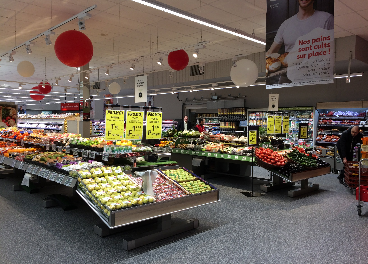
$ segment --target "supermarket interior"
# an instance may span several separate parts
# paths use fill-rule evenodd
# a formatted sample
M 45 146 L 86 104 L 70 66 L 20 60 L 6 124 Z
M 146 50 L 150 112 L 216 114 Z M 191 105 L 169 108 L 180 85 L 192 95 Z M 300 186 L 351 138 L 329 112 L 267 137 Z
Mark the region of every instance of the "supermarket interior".
M 0 0 L 0 116 L 0 264 L 35 263 L 367 263 L 368 247 L 365 239 L 368 232 L 368 82 L 368 0 L 185 0 L 84 0 L 78 1 Z

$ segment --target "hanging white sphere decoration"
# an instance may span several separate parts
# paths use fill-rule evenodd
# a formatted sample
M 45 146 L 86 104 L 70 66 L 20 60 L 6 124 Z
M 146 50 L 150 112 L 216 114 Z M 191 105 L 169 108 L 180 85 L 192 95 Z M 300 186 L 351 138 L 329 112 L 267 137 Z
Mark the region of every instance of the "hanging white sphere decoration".
M 243 59 L 238 61 L 232 66 L 230 74 L 231 78 L 231 79 L 236 86 L 242 87 L 246 87 L 254 84 L 256 81 L 258 77 L 258 70 L 257 65 L 252 61 L 247 59 Z
M 110 84 L 108 88 L 110 93 L 113 94 L 117 94 L 119 93 L 121 89 L 120 85 L 116 82 L 114 82 Z
M 19 74 L 23 77 L 30 77 L 34 74 L 35 70 L 34 66 L 31 62 L 27 61 L 21 61 L 17 66 L 17 70 Z

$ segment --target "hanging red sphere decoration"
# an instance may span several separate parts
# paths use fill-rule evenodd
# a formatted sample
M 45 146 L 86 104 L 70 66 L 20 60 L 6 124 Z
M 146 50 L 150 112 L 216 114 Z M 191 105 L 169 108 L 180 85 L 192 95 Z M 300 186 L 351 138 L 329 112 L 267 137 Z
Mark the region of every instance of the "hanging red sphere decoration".
M 36 91 L 30 91 L 30 96 L 33 100 L 40 101 L 43 99 L 44 99 L 45 96 L 38 90 L 39 88 L 40 87 L 36 86 L 31 89 L 33 89 Z
M 177 71 L 183 70 L 188 65 L 189 61 L 189 57 L 187 53 L 183 50 L 177 50 L 169 53 L 168 59 L 168 63 L 171 68 Z
M 83 33 L 79 31 L 74 30 L 70 30 L 64 32 L 59 35 L 55 42 L 54 49 L 56 55 L 61 62 L 66 65 L 72 67 L 80 67 L 85 65 L 92 59 L 93 55 L 93 46 L 91 40 Z
M 40 82 L 38 86 L 37 86 L 39 91 L 40 91 L 41 94 L 47 94 L 51 92 L 52 88 L 52 86 L 47 82 Z

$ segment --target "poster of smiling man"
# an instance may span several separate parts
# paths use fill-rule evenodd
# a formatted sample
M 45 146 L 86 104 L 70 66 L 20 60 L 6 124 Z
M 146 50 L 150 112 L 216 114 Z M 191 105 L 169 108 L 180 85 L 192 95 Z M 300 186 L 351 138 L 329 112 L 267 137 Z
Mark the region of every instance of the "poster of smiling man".
M 267 89 L 328 83 L 333 82 L 334 56 L 334 0 L 267 0 L 266 31 L 266 78 Z

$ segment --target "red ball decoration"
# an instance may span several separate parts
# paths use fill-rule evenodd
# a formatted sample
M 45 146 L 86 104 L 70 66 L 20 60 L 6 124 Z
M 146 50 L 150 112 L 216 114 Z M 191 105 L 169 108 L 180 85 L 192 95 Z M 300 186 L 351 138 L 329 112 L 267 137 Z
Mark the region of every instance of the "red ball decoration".
M 50 93 L 52 89 L 51 85 L 47 82 L 41 82 L 37 87 L 41 94 L 46 94 Z
M 183 50 L 175 50 L 177 51 L 170 52 L 168 58 L 168 63 L 171 68 L 177 71 L 183 70 L 188 65 L 189 61 L 189 57 L 187 53 Z
M 66 31 L 59 35 L 55 42 L 54 49 L 56 55 L 61 62 L 66 65 L 72 67 L 80 67 L 85 65 L 92 59 L 93 55 L 93 46 L 91 41 L 84 33 L 74 30 Z
M 36 86 L 31 89 L 33 89 L 36 91 L 30 91 L 30 96 L 33 100 L 40 101 L 43 99 L 44 99 L 45 96 L 41 94 L 42 93 L 38 90 L 39 88 L 40 87 Z

